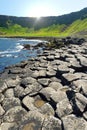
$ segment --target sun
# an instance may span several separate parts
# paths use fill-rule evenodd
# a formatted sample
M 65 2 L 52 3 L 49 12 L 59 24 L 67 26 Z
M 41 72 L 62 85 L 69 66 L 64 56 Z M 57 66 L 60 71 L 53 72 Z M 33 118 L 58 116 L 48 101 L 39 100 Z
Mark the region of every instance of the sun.
M 47 16 L 47 14 L 49 11 L 49 9 L 47 7 L 43 6 L 36 6 L 32 7 L 32 8 L 29 12 L 29 17 L 37 17 L 37 19 L 40 19 L 40 17 Z

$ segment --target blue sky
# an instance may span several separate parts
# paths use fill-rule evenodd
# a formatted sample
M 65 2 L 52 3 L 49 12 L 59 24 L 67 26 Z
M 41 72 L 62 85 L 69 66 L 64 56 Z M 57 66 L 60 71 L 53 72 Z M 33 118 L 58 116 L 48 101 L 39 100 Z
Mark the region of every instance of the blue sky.
M 0 0 L 0 14 L 5 15 L 20 16 L 36 17 L 45 16 L 56 16 L 60 15 L 65 14 L 76 11 L 83 9 L 85 7 L 87 7 L 87 0 Z

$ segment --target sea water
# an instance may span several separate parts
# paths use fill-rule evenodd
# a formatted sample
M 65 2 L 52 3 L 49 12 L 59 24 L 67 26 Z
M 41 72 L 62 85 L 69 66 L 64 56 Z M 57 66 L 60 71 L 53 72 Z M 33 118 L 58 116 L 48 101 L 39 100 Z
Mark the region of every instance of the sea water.
M 43 42 L 40 40 L 34 40 L 36 39 L 32 40 L 33 39 L 29 40 L 27 39 L 11 38 L 0 38 L 0 72 L 4 70 L 5 67 L 15 64 L 20 62 L 31 58 L 36 56 L 38 52 L 38 50 L 34 49 L 33 48 L 29 50 L 23 49 L 25 47 L 22 45 L 26 44 L 29 44 L 33 46 L 34 45 L 40 42 Z M 39 51 L 39 52 L 42 51 L 41 47 Z

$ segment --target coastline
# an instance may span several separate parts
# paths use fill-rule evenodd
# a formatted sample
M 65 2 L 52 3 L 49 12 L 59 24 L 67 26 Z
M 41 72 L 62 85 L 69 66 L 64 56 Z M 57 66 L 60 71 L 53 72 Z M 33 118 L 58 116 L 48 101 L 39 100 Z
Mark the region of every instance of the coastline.
M 59 49 L 45 50 L 44 49 L 43 54 L 39 55 L 38 56 L 38 57 L 27 60 L 15 65 L 8 67 L 0 76 L 0 105 L 0 118 L 0 126 L 1 130 L 6 130 L 5 127 L 8 130 L 12 129 L 13 130 L 21 130 L 36 129 L 34 128 L 40 129 L 42 128 L 46 130 L 50 129 L 53 130 L 57 129 L 61 130 L 64 129 L 64 130 L 72 128 L 72 129 L 76 128 L 79 130 L 86 130 L 87 126 L 87 91 L 87 52 L 86 47 L 87 49 L 87 42 L 86 42 L 82 44 L 71 44 L 68 46 L 63 47 Z

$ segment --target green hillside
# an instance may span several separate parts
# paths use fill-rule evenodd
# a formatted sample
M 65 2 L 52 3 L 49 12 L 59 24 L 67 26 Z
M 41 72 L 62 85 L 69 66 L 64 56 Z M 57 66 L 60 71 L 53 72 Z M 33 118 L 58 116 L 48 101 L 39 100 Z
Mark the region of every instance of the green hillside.
M 56 25 L 54 24 L 48 27 L 39 29 L 40 30 L 36 30 L 33 28 L 23 27 L 20 25 L 16 24 L 12 25 L 8 25 L 7 29 L 6 27 L 0 27 L 0 36 L 27 36 L 25 37 L 33 36 L 31 37 L 35 36 L 33 37 L 38 36 L 47 36 L 45 37 L 52 36 L 61 37 L 74 35 L 79 36 L 77 35 L 82 36 L 83 36 L 87 37 L 87 18 L 83 19 L 80 19 L 73 22 L 72 24 L 68 25 L 63 24 L 59 25 L 59 24 Z

